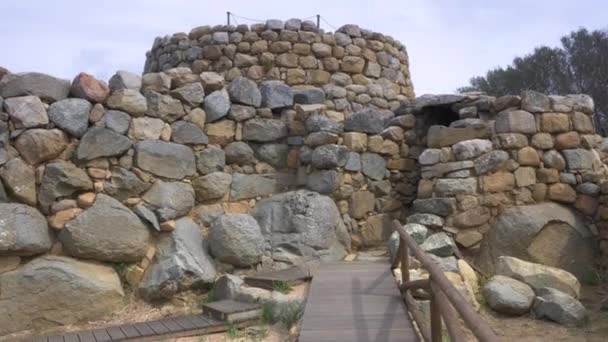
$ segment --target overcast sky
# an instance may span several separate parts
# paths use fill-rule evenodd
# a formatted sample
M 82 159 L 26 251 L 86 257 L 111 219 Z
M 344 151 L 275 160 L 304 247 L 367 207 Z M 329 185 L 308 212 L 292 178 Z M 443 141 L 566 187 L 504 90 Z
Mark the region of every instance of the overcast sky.
M 354 0 L 344 1 L 322 0 L 283 0 L 273 1 L 251 0 L 210 1 L 204 0 L 0 0 L 0 64 L 13 72 L 39 71 L 70 79 L 82 70 L 106 80 L 118 69 L 142 73 L 146 51 L 150 48 L 155 37 L 178 32 L 188 32 L 193 26 L 224 24 L 227 10 L 239 15 L 256 19 L 306 17 L 321 14 L 334 28 L 349 23 L 393 36 L 406 45 L 410 58 L 410 67 L 416 94 L 451 92 L 466 84 L 471 76 L 483 74 L 490 68 L 508 64 L 515 56 L 528 53 L 537 45 L 557 46 L 561 36 L 582 26 L 592 29 L 606 28 L 608 24 L 608 3 L 604 0 L 492 0 Z M 323 22 L 322 27 L 328 31 L 334 30 Z

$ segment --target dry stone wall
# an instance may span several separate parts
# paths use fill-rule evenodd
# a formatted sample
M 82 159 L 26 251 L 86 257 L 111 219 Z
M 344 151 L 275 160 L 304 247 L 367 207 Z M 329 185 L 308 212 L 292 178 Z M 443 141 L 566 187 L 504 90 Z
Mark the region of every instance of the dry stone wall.
M 323 87 L 293 87 L 280 80 L 253 81 L 241 76 L 228 81 L 216 72 L 193 73 L 190 68 L 180 67 L 140 76 L 119 70 L 107 84 L 81 72 L 72 82 L 39 73 L 5 74 L 0 81 L 0 217 L 0 306 L 16 309 L 0 312 L 0 334 L 98 318 L 120 306 L 125 287 L 134 289 L 144 300 L 164 300 L 183 290 L 209 287 L 219 273 L 237 268 L 279 268 L 313 259 L 341 259 L 353 248 L 382 244 L 389 237 L 391 218 L 401 218 L 403 207 L 414 199 L 417 181 L 416 162 L 405 139 L 415 126 L 415 115 L 396 116 L 392 111 L 371 105 L 353 113 L 327 105 L 334 100 Z M 35 303 L 54 302 L 53 308 L 19 309 L 27 289 L 19 286 L 34 270 L 40 270 L 41 283 L 52 284 L 52 290 L 35 295 Z M 78 307 L 89 303 L 80 297 L 62 299 L 65 281 L 80 293 L 98 293 L 113 299 L 90 310 Z M 368 91 L 364 85 L 332 86 L 331 90 L 348 94 Z M 100 273 L 97 283 L 91 283 L 82 272 Z M 58 294 L 50 301 L 45 294 Z
M 345 25 L 333 33 L 327 33 L 317 28 L 312 22 L 291 19 L 284 22 L 277 20 L 269 20 L 264 24 L 230 26 L 224 25 L 195 27 L 189 34 L 181 33 L 156 38 L 152 48 L 147 54 L 145 73 L 162 71 L 177 67 L 189 67 L 196 73 L 211 71 L 217 72 L 230 82 L 241 75 L 257 82 L 264 80 L 281 80 L 292 86 L 303 88 L 310 86 L 323 87 L 327 95 L 327 109 L 348 112 L 357 111 L 369 105 L 384 109 L 396 110 L 401 100 L 415 97 L 410 77 L 408 56 L 405 46 L 390 36 L 360 28 L 355 25 Z M 344 86 L 349 92 L 344 92 Z
M 417 214 L 408 217 L 407 222 L 424 224 L 428 227 L 440 228 L 453 237 L 462 250 L 477 255 L 479 265 L 492 272 L 498 256 L 508 255 L 568 270 L 583 279 L 592 275 L 596 260 L 606 267 L 606 199 L 607 189 L 606 146 L 601 136 L 596 134 L 591 116 L 594 108 L 592 99 L 585 95 L 550 96 L 527 90 L 520 96 L 505 96 L 497 98 L 475 94 L 466 95 L 424 96 L 402 107 L 399 111 L 415 113 L 427 131 L 427 147 L 418 157 L 421 174 L 413 209 Z M 446 241 L 439 243 L 429 243 L 429 248 L 436 248 Z

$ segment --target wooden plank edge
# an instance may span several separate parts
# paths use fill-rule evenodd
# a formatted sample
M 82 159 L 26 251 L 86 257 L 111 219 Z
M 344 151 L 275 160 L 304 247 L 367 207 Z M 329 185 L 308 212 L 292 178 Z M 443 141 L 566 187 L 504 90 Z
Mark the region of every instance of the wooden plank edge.
M 177 332 L 171 332 L 150 336 L 143 336 L 124 339 L 123 341 L 155 341 L 164 340 L 169 338 L 192 337 L 190 336 L 206 335 L 214 333 L 224 332 L 228 330 L 230 326 L 235 327 L 239 329 L 247 327 L 255 324 L 258 320 L 251 320 L 249 321 L 245 321 L 232 324 L 227 323 L 219 325 L 213 325 L 203 328 L 199 328 Z

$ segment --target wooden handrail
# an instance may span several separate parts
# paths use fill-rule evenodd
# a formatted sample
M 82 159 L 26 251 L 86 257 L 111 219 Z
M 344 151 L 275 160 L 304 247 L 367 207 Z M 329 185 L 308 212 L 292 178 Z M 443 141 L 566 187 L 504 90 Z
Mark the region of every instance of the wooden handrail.
M 472 332 L 479 341 L 486 342 L 490 342 L 499 341 L 499 339 L 487 323 L 478 314 L 461 294 L 446 277 L 438 266 L 418 245 L 409 235 L 402 226 L 396 219 L 393 223 L 394 229 L 399 232 L 400 238 L 400 243 L 398 256 L 401 260 L 402 284 L 409 284 L 409 269 L 404 269 L 403 265 L 409 265 L 409 257 L 407 252 L 408 248 L 421 264 L 429 272 L 431 299 L 431 341 L 441 341 L 441 317 L 438 312 L 441 312 L 451 337 L 455 340 L 463 340 L 462 330 L 457 328 L 457 318 L 453 309 L 461 316 L 465 324 Z M 439 315 L 439 325 L 437 326 L 437 318 Z M 410 294 L 406 290 L 406 295 Z

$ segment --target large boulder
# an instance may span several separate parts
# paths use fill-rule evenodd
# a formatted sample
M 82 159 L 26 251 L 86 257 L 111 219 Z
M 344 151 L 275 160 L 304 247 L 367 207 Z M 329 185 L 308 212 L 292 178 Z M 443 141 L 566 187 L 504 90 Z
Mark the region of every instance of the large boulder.
M 553 288 L 545 288 L 538 292 L 538 295 L 535 300 L 533 309 L 536 317 L 541 318 L 546 318 L 552 321 L 565 325 L 580 325 L 584 323 L 587 318 L 586 308 L 577 300 L 568 294 Z
M 349 245 L 350 237 L 345 236 L 345 228 L 335 202 L 329 197 L 314 192 L 303 190 L 298 190 L 275 195 L 258 202 L 253 214 L 260 226 L 265 239 L 272 249 L 273 257 L 277 260 L 294 263 L 310 258 L 321 258 L 335 260 L 341 259 L 345 253 L 345 245 Z
M 154 264 L 147 270 L 139 286 L 139 290 L 143 297 L 149 300 L 170 298 L 179 291 L 192 288 L 200 288 L 213 282 L 216 275 L 216 271 L 212 260 L 205 250 L 199 226 L 190 218 L 185 217 L 176 221 L 176 228 L 172 233 L 161 235 L 157 244 L 157 250 Z
M 30 164 L 36 164 L 53 159 L 60 155 L 63 150 L 67 147 L 68 143 L 67 137 L 65 133 L 58 129 L 52 129 L 48 130 L 44 129 L 30 129 L 19 135 L 15 142 L 15 147 L 22 157 Z
M 11 203 L 0 203 L 0 255 L 13 255 L 26 256 L 44 253 L 50 249 L 52 244 L 51 235 L 45 217 L 36 209 L 23 204 Z
M 210 249 L 213 256 L 219 261 L 241 267 L 245 267 L 254 265 L 260 262 L 264 251 L 264 239 L 262 235 L 260 227 L 254 218 L 247 214 L 226 214 L 215 220 L 212 224 L 210 232 Z
M 484 286 L 482 292 L 485 299 L 489 306 L 494 310 L 498 312 L 513 315 L 521 315 L 527 313 L 530 309 L 533 303 L 535 296 L 534 291 L 526 284 L 517 280 L 505 276 L 497 275 L 491 278 Z
M 96 103 L 103 103 L 109 94 L 110 90 L 108 86 L 105 82 L 98 80 L 93 76 L 87 73 L 81 72 L 76 76 L 72 82 L 70 92 L 72 96 L 90 101 Z
M 180 217 L 185 215 L 193 208 L 195 203 L 193 187 L 190 184 L 181 182 L 165 182 L 158 179 L 147 192 L 141 198 L 151 206 L 160 220 L 165 221 Z
M 136 163 L 138 167 L 155 175 L 168 178 L 177 179 L 181 179 L 196 173 L 196 168 L 194 155 L 191 149 L 187 146 L 155 140 L 146 140 L 136 144 Z
M 84 170 L 77 167 L 70 162 L 59 160 L 47 164 L 43 175 L 38 197 L 40 203 L 43 211 L 47 211 L 55 200 L 61 197 L 70 196 L 79 191 L 84 191 L 93 189 L 93 184 Z
M 499 256 L 510 256 L 563 269 L 572 273 L 579 277 L 583 277 L 591 273 L 594 262 L 593 248 L 593 240 L 588 229 L 579 215 L 570 208 L 551 202 L 507 208 L 498 218 L 497 222 L 493 226 L 485 235 L 482 242 L 478 262 L 480 266 L 490 273 L 493 273 L 494 266 Z
M 70 98 L 52 103 L 48 110 L 48 117 L 55 125 L 75 137 L 82 137 L 85 133 L 87 131 L 89 115 L 92 107 L 91 103 L 84 99 Z
M 149 230 L 131 210 L 116 200 L 104 194 L 98 194 L 93 205 L 75 218 L 67 223 L 60 233 L 59 238 L 63 244 L 64 249 L 68 254 L 76 257 L 113 262 L 127 262 L 140 261 L 144 256 L 147 250 L 149 238 Z
M 112 157 L 121 155 L 129 149 L 132 145 L 132 141 L 123 135 L 117 133 L 112 130 L 104 128 L 95 127 L 88 130 L 81 139 L 76 152 L 76 157 L 80 160 L 90 160 L 102 157 Z
M 513 257 L 504 256 L 499 258 L 496 267 L 496 274 L 513 278 L 521 281 L 529 285 L 536 291 L 544 288 L 551 287 L 566 293 L 576 298 L 580 296 L 580 282 L 570 273 L 560 269 L 544 265 L 527 262 Z
M 103 318 L 113 313 L 124 305 L 123 298 L 124 294 L 119 277 L 112 268 L 98 264 L 79 261 L 65 257 L 48 255 L 33 260 L 17 270 L 5 273 L 0 276 L 0 308 L 0 335 L 28 329 L 44 329 L 64 325 L 82 323 Z
M 35 95 L 48 102 L 54 102 L 66 98 L 70 92 L 71 84 L 70 80 L 61 79 L 45 74 L 34 72 L 27 72 L 29 73 L 11 74 L 3 78 L 3 82 L 0 85 L 0 96 L 5 98 L 29 95 Z

